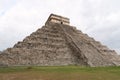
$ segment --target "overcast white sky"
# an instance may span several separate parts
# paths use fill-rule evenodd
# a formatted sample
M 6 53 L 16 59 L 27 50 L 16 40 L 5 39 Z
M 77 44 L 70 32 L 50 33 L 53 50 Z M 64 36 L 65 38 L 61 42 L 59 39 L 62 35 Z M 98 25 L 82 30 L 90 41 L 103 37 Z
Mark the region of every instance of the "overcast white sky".
M 120 54 L 120 10 L 120 0 L 0 0 L 0 49 L 1 51 L 9 47 L 12 47 L 18 41 L 22 41 L 25 37 L 29 35 L 33 32 L 42 27 L 46 21 L 49 15 L 52 13 L 58 14 L 70 18 L 71 24 L 72 25 L 77 27 L 77 29 L 79 29 L 86 33 L 90 36 L 95 38 L 97 41 L 101 41 L 103 45 L 104 44 L 106 45 L 110 48 L 115 50 Z

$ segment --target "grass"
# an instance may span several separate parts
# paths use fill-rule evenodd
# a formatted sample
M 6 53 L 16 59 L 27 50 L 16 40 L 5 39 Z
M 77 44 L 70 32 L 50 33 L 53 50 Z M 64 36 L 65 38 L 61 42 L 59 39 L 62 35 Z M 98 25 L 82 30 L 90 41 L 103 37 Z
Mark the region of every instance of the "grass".
M 47 67 L 43 66 L 44 67 L 12 67 L 4 68 L 0 68 L 0 80 L 120 80 L 120 67 L 92 67 L 94 68 L 88 67 L 72 66 L 53 66 L 55 67 L 51 66 Z

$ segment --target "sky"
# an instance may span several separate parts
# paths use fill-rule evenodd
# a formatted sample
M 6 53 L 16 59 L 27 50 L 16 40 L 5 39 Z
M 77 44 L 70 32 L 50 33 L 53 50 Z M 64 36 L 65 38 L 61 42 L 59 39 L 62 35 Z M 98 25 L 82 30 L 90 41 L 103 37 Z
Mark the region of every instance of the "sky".
M 30 35 L 31 33 L 36 31 L 37 29 L 42 27 L 45 23 L 50 14 L 52 13 L 64 16 L 70 18 L 70 25 L 74 26 L 78 29 L 87 34 L 91 37 L 93 37 L 96 41 L 100 41 L 102 44 L 106 45 L 111 49 L 117 50 L 116 51 L 119 55 L 120 53 L 120 29 L 120 0 L 0 0 L 0 51 L 2 51 L 6 49 L 6 48 L 13 47 L 18 41 L 22 41 L 25 37 Z

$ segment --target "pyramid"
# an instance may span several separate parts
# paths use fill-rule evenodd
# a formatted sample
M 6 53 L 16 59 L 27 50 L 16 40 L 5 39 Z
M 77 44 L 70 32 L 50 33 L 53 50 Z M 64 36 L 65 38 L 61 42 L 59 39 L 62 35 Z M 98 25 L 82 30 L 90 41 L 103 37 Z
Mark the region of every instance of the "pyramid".
M 72 65 L 89 66 L 93 67 L 102 66 L 118 66 L 120 65 L 120 61 L 119 57 L 115 51 L 114 50 L 110 50 L 107 46 L 103 45 L 99 42 L 90 37 L 86 34 L 82 33 L 81 31 L 76 29 L 75 27 L 70 25 L 70 23 L 69 18 L 68 18 L 53 14 L 51 14 L 43 27 L 34 32 L 29 36 L 26 37 L 23 41 L 19 42 L 12 47 L 5 50 L 0 54 L 0 66 L 5 66 L 3 65 L 12 66 L 53 66 Z

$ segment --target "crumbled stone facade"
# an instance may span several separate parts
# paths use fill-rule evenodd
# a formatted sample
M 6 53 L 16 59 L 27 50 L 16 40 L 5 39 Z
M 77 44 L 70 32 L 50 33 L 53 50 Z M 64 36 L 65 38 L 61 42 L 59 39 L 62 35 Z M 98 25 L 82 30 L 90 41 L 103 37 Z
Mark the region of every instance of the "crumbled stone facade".
M 99 42 L 90 37 L 86 34 L 82 33 L 81 31 L 76 29 L 75 27 L 68 25 L 69 23 L 67 25 L 62 23 L 63 24 L 54 22 L 49 19 L 48 20 L 45 25 L 40 29 L 39 29 L 35 32 L 34 32 L 29 36 L 28 36 L 21 42 L 16 43 L 13 48 L 9 48 L 4 51 L 0 54 L 0 65 L 17 66 L 53 66 L 70 65 L 74 65 L 89 66 L 93 67 L 100 66 L 118 66 L 120 65 L 120 61 L 119 57 L 115 51 L 113 50 L 111 50 L 107 47 L 103 45 Z M 70 19 L 65 18 L 68 20 Z

